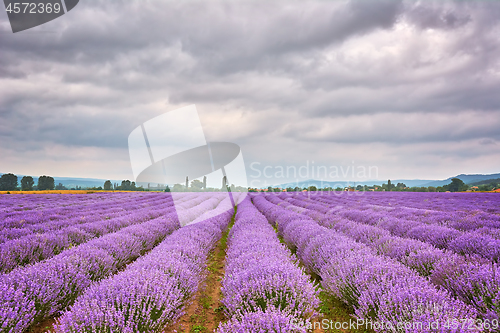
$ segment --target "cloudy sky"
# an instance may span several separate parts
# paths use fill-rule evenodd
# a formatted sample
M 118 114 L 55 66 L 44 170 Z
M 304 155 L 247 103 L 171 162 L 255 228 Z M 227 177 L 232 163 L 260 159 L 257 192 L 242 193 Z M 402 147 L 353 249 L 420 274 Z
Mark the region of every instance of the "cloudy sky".
M 355 180 L 347 169 L 376 167 L 377 173 L 368 178 L 441 179 L 462 173 L 500 173 L 500 3 L 493 1 L 403 1 L 391 0 L 369 1 L 143 1 L 81 0 L 77 7 L 64 16 L 36 28 L 12 34 L 5 10 L 0 12 L 0 173 L 121 179 L 133 177 L 128 152 L 127 139 L 132 130 L 149 119 L 180 107 L 196 104 L 208 140 L 233 142 L 241 146 L 250 180 L 268 165 L 267 174 L 274 176 L 279 167 L 322 166 L 340 169 L 339 178 Z

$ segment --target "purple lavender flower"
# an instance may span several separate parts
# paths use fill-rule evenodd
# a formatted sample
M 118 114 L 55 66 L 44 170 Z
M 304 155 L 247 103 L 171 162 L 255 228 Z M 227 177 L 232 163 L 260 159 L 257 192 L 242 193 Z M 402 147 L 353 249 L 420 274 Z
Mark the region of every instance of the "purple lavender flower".
M 223 303 L 227 308 L 227 313 L 232 319 L 229 323 L 221 327 L 218 332 L 286 332 L 304 332 L 304 329 L 291 330 L 290 326 L 293 321 L 299 323 L 315 315 L 315 309 L 319 304 L 315 288 L 303 270 L 297 266 L 296 259 L 284 245 L 279 242 L 275 232 L 263 215 L 258 212 L 248 198 L 239 205 L 235 223 L 228 237 L 228 245 L 225 276 L 222 281 Z

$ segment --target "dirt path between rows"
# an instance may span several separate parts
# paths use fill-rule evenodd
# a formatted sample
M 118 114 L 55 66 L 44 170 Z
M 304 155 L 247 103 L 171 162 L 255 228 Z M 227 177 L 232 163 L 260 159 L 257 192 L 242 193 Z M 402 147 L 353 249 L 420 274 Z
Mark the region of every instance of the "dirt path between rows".
M 50 333 L 54 332 L 53 327 L 53 326 L 56 322 L 56 318 L 53 317 L 48 319 L 44 320 L 31 328 L 26 332 L 29 333 Z
M 351 323 L 356 321 L 353 316 L 353 311 L 346 306 L 341 300 L 334 296 L 330 295 L 321 287 L 321 277 L 313 273 L 307 273 L 307 269 L 299 259 L 297 263 L 299 267 L 304 269 L 309 276 L 312 283 L 317 286 L 319 293 L 320 306 L 316 309 L 319 315 L 310 319 L 312 328 L 308 329 L 308 332 L 315 333 L 374 333 L 374 331 L 362 329 L 353 329 Z M 277 227 L 274 226 L 275 231 L 280 242 L 286 246 L 296 256 L 296 249 L 289 246 L 279 234 Z
M 216 248 L 210 255 L 208 260 L 207 277 L 204 284 L 200 288 L 191 304 L 186 308 L 185 313 L 175 324 L 167 328 L 163 333 L 192 333 L 213 332 L 218 326 L 222 322 L 226 320 L 223 311 L 224 308 L 221 302 L 222 295 L 221 292 L 221 281 L 224 275 L 227 236 L 232 224 L 223 235 Z

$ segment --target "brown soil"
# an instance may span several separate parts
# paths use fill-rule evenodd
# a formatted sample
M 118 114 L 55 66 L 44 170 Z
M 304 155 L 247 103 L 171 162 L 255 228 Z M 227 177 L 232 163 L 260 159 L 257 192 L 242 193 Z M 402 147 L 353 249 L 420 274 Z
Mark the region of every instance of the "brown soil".
M 215 250 L 210 254 L 208 263 L 207 276 L 205 284 L 201 286 L 199 290 L 195 296 L 193 301 L 187 308 L 184 315 L 173 325 L 166 328 L 164 333 L 193 333 L 212 332 L 217 328 L 220 323 L 226 319 L 223 313 L 224 308 L 221 302 L 222 295 L 221 290 L 221 281 L 224 276 L 226 242 L 228 231 L 226 231 Z
M 336 333 L 340 332 L 353 333 L 357 332 L 366 333 L 372 333 L 375 331 L 362 329 L 362 327 L 355 329 L 350 328 L 344 329 L 341 327 L 349 327 L 349 324 L 357 321 L 353 316 L 353 311 L 346 306 L 341 300 L 334 296 L 327 294 L 320 285 L 321 277 L 311 272 L 310 277 L 312 284 L 318 285 L 320 304 L 317 309 L 318 315 L 310 320 L 313 328 L 307 331 L 314 333 Z M 276 227 L 274 227 L 280 242 L 289 248 L 294 255 L 296 251 L 295 247 L 291 249 L 281 236 L 280 236 Z M 298 266 L 306 270 L 302 262 L 298 261 Z
M 50 333 L 54 332 L 53 330 L 53 326 L 56 322 L 56 318 L 50 318 L 41 322 L 29 329 L 26 333 Z

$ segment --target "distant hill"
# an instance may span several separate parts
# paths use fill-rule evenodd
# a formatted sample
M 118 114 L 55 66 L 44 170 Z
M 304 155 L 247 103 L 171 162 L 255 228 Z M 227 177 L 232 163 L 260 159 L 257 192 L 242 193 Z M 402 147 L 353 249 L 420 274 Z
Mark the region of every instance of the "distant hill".
M 484 185 L 488 185 L 492 183 L 495 184 L 500 184 L 500 178 L 497 178 L 493 179 L 488 179 L 475 182 L 469 183 L 467 184 L 474 186 Z
M 436 186 L 434 187 L 446 185 L 450 183 L 452 178 L 457 178 L 461 179 L 464 183 L 469 184 L 476 182 L 487 180 L 489 179 L 500 178 L 500 173 L 495 173 L 497 174 L 491 174 L 487 175 L 481 174 L 474 174 L 470 175 L 462 174 L 452 177 L 450 177 L 444 180 L 438 180 L 429 182 L 419 186 L 426 186 L 424 187 L 432 186 Z
M 495 178 L 500 178 L 500 173 L 492 174 L 487 175 L 481 174 L 474 174 L 470 175 L 462 174 L 442 180 L 433 180 L 411 179 L 391 179 L 392 184 L 403 183 L 409 187 L 424 187 L 433 186 L 435 187 L 450 184 L 452 178 L 459 178 L 467 184 L 471 184 L 474 182 L 478 182 L 490 180 L 499 180 Z M 366 185 L 370 186 L 375 185 L 382 185 L 383 183 L 387 183 L 387 179 L 382 180 L 352 181 L 322 181 L 311 179 L 305 181 L 293 182 L 272 186 L 275 187 L 286 188 L 291 187 L 293 188 L 297 186 L 301 188 L 312 186 L 316 186 L 318 188 L 333 187 L 331 188 L 359 185 Z M 490 182 L 485 183 L 489 184 Z

